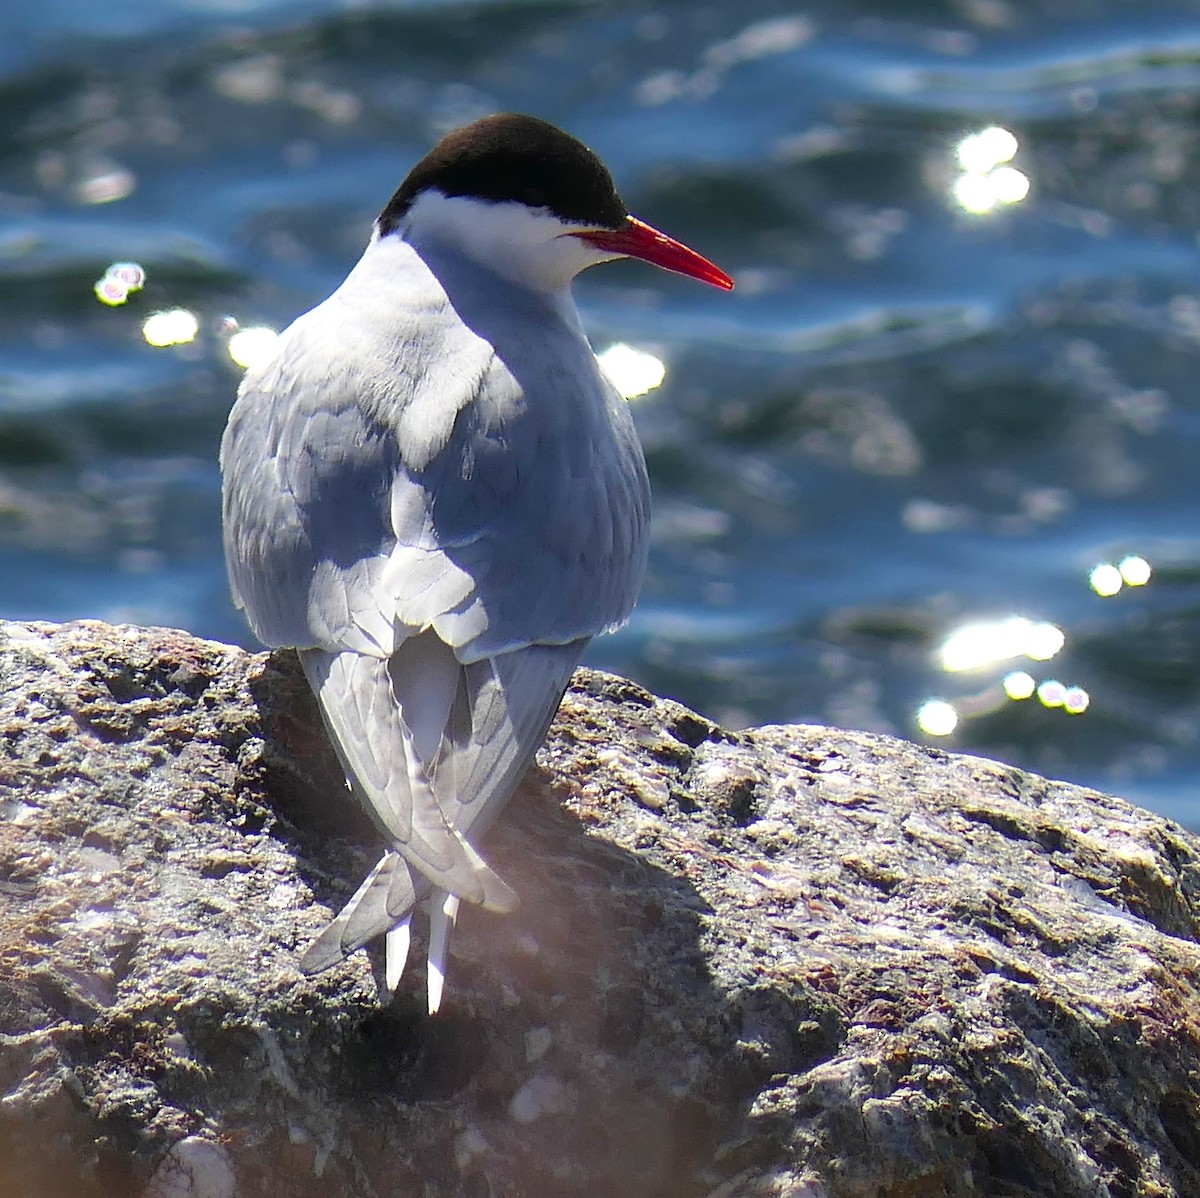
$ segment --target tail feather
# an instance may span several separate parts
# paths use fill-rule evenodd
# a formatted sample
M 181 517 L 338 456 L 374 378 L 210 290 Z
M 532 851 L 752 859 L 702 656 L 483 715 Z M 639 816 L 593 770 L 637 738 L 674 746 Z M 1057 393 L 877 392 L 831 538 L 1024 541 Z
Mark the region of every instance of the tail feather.
M 458 896 L 448 895 L 434 895 L 430 905 L 430 925 L 427 974 L 427 999 L 428 1013 L 433 1016 L 439 1010 L 443 994 L 450 933 L 454 926 L 459 906 Z
M 299 963 L 302 973 L 314 974 L 338 964 L 351 953 L 378 936 L 399 925 L 411 912 L 418 900 L 412 873 L 404 859 L 394 852 L 386 852 L 355 893 L 303 954 Z
M 432 781 L 432 761 L 423 760 L 412 732 L 404 717 L 405 709 L 420 713 L 420 722 L 427 726 L 441 711 L 439 728 L 445 726 L 457 679 L 457 665 L 450 650 L 444 647 L 443 678 L 428 668 L 418 671 L 418 678 L 403 707 L 397 700 L 388 661 L 351 652 L 303 651 L 301 659 L 347 771 L 352 788 L 400 854 L 435 885 L 491 910 L 506 911 L 515 906 L 515 894 L 487 865 L 444 814 Z
M 411 942 L 411 915 L 408 915 L 398 924 L 386 933 L 385 942 L 385 982 L 389 997 L 394 994 L 402 977 L 408 958 Z
M 388 660 L 350 652 L 302 651 L 301 658 L 353 790 L 388 838 L 390 847 L 358 890 L 304 954 L 299 965 L 306 974 L 329 968 L 378 935 L 387 934 L 387 986 L 393 990 L 400 980 L 408 952 L 408 922 L 414 907 L 429 895 L 430 917 L 428 1000 L 431 1014 L 440 1006 L 449 940 L 460 898 L 500 912 L 515 908 L 516 895 L 487 865 L 472 844 L 502 809 L 543 739 L 587 640 L 561 645 L 533 645 L 474 662 L 461 663 L 433 631 L 408 638 Z

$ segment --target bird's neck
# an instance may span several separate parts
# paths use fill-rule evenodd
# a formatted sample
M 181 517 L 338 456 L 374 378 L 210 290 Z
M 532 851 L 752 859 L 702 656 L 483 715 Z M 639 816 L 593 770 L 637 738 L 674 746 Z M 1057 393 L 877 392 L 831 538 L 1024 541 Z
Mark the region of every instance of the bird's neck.
M 392 289 L 400 306 L 426 308 L 447 302 L 462 321 L 484 336 L 497 327 L 526 322 L 529 328 L 563 327 L 581 338 L 586 338 L 569 284 L 552 289 L 529 286 L 495 270 L 493 262 L 481 263 L 458 247 L 434 237 L 422 237 L 417 244 L 397 232 L 374 238 L 355 273 L 362 276 L 361 286 L 377 298 Z

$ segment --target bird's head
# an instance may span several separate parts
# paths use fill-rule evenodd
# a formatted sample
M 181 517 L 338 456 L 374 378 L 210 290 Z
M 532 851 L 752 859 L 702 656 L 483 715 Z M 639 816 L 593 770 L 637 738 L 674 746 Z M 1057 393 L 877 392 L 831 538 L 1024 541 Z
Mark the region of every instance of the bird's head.
M 623 257 L 632 257 L 728 290 L 733 280 L 707 259 L 629 214 L 601 160 L 579 141 L 543 120 L 519 114 L 500 114 L 480 119 L 448 134 L 415 166 L 385 207 L 377 223 L 377 236 L 398 235 L 418 245 L 430 239 L 449 246 L 513 281 L 542 290 L 560 291 L 585 267 Z

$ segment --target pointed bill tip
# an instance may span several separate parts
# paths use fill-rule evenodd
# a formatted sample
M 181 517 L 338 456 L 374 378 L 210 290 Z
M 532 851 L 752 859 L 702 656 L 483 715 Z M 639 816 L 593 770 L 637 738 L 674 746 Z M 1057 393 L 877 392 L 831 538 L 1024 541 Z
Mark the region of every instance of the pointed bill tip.
M 627 216 L 625 226 L 615 230 L 603 229 L 582 231 L 573 235 L 603 251 L 640 259 L 658 267 L 683 275 L 725 290 L 734 289 L 733 279 L 713 263 L 681 243 L 632 216 Z

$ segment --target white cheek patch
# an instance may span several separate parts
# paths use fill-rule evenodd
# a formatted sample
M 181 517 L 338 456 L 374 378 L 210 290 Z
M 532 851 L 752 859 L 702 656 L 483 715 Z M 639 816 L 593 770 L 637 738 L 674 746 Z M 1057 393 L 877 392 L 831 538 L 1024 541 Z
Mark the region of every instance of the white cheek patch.
M 405 224 L 405 235 L 418 246 L 428 239 L 449 246 L 503 278 L 537 291 L 555 294 L 564 292 L 581 269 L 617 257 L 590 246 L 574 235 L 575 228 L 559 219 L 548 208 L 532 209 L 519 202 L 491 203 L 463 196 L 447 197 L 436 191 L 423 192 L 410 208 Z M 578 230 L 590 227 L 581 223 Z

